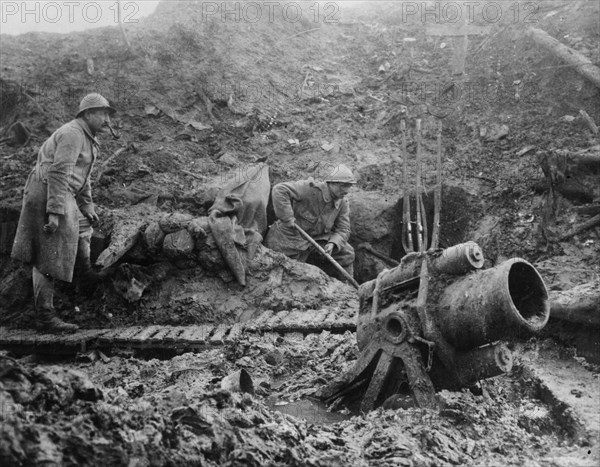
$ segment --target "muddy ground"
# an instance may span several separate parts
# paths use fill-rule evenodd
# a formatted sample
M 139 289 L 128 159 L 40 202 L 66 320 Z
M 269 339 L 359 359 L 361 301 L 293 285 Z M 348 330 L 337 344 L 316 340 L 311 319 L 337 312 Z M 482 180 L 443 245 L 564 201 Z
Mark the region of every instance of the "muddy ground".
M 0 271 L 3 281 L 1 324 L 28 328 L 33 320 L 28 272 L 8 259 L 10 228 L 18 215 L 24 182 L 42 142 L 74 113 L 82 94 L 99 90 L 119 108 L 114 124 L 124 136 L 117 142 L 104 135 L 94 182 L 94 194 L 103 222 L 98 230 L 108 242 L 117 224 L 139 212 L 182 213 L 205 217 L 219 187 L 264 159 L 270 165 L 270 183 L 322 175 L 329 165 L 342 162 L 352 167 L 360 180 L 350 197 L 353 204 L 353 245 L 364 242 L 397 259 L 398 202 L 405 193 L 399 119 L 408 120 L 409 179 L 414 178 L 414 120 L 422 119 L 426 187 L 435 185 L 436 131 L 441 120 L 445 193 L 441 229 L 449 244 L 472 239 L 484 249 L 487 267 L 517 255 L 536 265 L 550 290 L 563 290 L 599 279 L 600 241 L 598 226 L 562 241 L 556 239 L 590 217 L 581 208 L 599 203 L 600 189 L 595 174 L 579 173 L 571 182 L 575 187 L 552 200 L 539 162 L 545 154 L 597 153 L 598 139 L 579 111 L 600 122 L 599 89 L 524 35 L 532 23 L 599 64 L 598 2 L 517 2 L 519 10 L 505 8 L 499 21 L 475 20 L 487 34 L 470 36 L 464 75 L 451 75 L 453 51 L 458 45 L 452 37 L 435 35 L 421 16 L 405 17 L 399 3 L 377 2 L 362 10 L 352 1 L 319 6 L 319 18 L 310 7 L 294 22 L 278 7 L 273 18 L 252 22 L 202 16 L 202 2 L 162 2 L 153 16 L 126 27 L 129 49 L 118 27 L 65 35 L 31 34 L 2 38 L 0 56 L 2 63 L 2 137 L 9 137 L 12 122 L 21 121 L 32 133 L 25 145 L 8 138 L 0 146 L 0 214 L 3 222 Z M 576 345 L 580 329 L 554 322 L 552 326 L 567 329 L 566 338 L 524 341 L 512 374 L 484 382 L 472 390 L 439 393 L 444 408 L 436 414 L 415 409 L 378 410 L 366 415 L 332 414 L 311 402 L 297 402 L 352 365 L 358 354 L 354 335 L 266 336 L 250 338 L 203 353 L 175 356 L 114 354 L 109 360 L 49 361 L 47 357 L 0 358 L 0 387 L 4 408 L 0 442 L 2 465 L 476 465 L 578 466 L 598 463 L 597 434 L 578 439 L 524 370 L 543 348 L 581 357 Z M 247 319 L 265 309 L 357 307 L 354 291 L 313 268 L 304 269 L 281 258 L 259 267 L 247 290 L 211 270 L 169 264 L 167 273 L 144 253 L 133 251 L 121 261 L 159 279 L 133 304 L 118 293 L 110 280 L 89 295 L 74 285 L 60 284 L 57 305 L 62 315 L 86 328 L 134 324 L 186 324 Z M 242 367 L 254 378 L 255 395 L 221 391 L 221 378 Z M 597 401 L 598 340 L 590 339 L 583 362 L 597 384 L 579 388 L 583 396 Z M 384 265 L 358 254 L 357 280 L 371 279 Z
M 598 448 L 590 438 L 575 443 L 569 428 L 556 422 L 552 407 L 540 401 L 537 385 L 517 367 L 511 376 L 485 381 L 474 391 L 438 393 L 444 407 L 439 412 L 412 408 L 375 411 L 362 416 L 327 412 L 325 407 L 302 397 L 310 396 L 316 388 L 352 364 L 357 355 L 354 335 L 314 335 L 304 340 L 290 337 L 245 339 L 231 346 L 199 354 L 184 354 L 169 360 L 143 359 L 114 355 L 109 362 L 39 362 L 29 359 L 16 361 L 2 357 L 4 399 L 15 403 L 2 433 L 2 453 L 9 465 L 134 465 L 342 465 L 437 466 L 442 465 L 513 466 L 592 466 L 597 462 Z M 254 396 L 220 390 L 220 380 L 236 369 L 246 369 L 252 376 L 255 390 Z M 556 346 L 552 342 L 530 344 L 527 350 L 538 352 L 540 346 Z

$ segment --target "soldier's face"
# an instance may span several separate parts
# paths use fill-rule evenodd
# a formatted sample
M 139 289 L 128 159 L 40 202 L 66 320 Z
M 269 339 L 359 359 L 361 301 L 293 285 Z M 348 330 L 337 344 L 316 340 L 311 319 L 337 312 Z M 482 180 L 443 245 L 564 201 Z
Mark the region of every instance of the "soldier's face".
M 341 199 L 345 197 L 350 191 L 352 184 L 348 183 L 329 183 L 329 187 L 332 194 L 335 199 Z
M 96 109 L 86 112 L 85 119 L 90 129 L 94 134 L 102 132 L 107 128 L 106 125 L 110 123 L 110 115 L 108 109 Z

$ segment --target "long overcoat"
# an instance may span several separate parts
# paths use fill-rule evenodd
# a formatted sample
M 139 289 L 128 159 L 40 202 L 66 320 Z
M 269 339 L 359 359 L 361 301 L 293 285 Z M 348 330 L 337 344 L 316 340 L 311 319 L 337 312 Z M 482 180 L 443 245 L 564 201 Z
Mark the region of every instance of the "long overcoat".
M 79 217 L 93 208 L 90 180 L 90 176 L 98 151 L 98 143 L 84 120 L 77 118 L 67 123 L 54 132 L 45 142 L 39 150 L 36 164 L 29 176 L 24 189 L 23 204 L 11 256 L 13 258 L 35 266 L 43 273 L 60 280 L 71 282 L 76 258 L 79 233 Z M 42 228 L 48 221 L 48 214 L 59 214 L 59 228 L 53 233 L 45 233 Z

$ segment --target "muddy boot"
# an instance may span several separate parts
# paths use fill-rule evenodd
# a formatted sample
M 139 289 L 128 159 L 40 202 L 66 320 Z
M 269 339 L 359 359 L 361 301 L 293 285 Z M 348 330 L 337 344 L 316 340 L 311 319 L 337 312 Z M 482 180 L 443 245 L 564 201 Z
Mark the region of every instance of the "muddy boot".
M 76 324 L 67 323 L 58 318 L 54 309 L 43 308 L 36 311 L 36 329 L 41 332 L 60 333 L 69 333 L 77 331 L 79 328 Z
M 34 303 L 36 311 L 36 322 L 35 326 L 38 331 L 42 331 L 55 333 L 66 332 L 73 332 L 79 329 L 77 325 L 66 323 L 59 319 L 56 315 L 53 303 L 54 291 L 54 279 L 42 273 L 34 266 L 32 270 L 32 275 L 34 294 Z

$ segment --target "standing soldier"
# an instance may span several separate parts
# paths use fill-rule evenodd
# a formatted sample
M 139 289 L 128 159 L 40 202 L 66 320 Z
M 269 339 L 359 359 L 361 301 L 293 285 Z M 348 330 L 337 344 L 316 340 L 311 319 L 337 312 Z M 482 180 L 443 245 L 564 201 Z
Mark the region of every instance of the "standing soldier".
M 100 147 L 95 136 L 110 125 L 110 118 L 115 112 L 105 97 L 93 92 L 82 99 L 76 118 L 60 127 L 44 143 L 39 151 L 36 164 L 25 185 L 23 204 L 12 252 L 12 258 L 31 264 L 37 329 L 41 331 L 58 332 L 72 332 L 78 329 L 78 325 L 66 323 L 57 317 L 53 302 L 55 278 L 71 283 L 75 269 L 81 281 L 91 283 L 99 280 L 99 275 L 92 270 L 90 258 L 90 242 L 93 226 L 99 219 L 94 209 L 91 192 L 90 175 Z
M 313 248 L 307 240 L 301 236 L 295 227 L 295 223 L 320 244 L 349 274 L 353 276 L 354 248 L 347 242 L 350 234 L 349 202 L 345 197 L 356 181 L 351 170 L 344 165 L 337 165 L 323 183 L 310 179 L 274 185 L 272 192 L 272 198 L 275 214 L 278 219 L 270 228 L 265 240 L 266 246 L 291 258 L 305 262 L 313 252 Z

